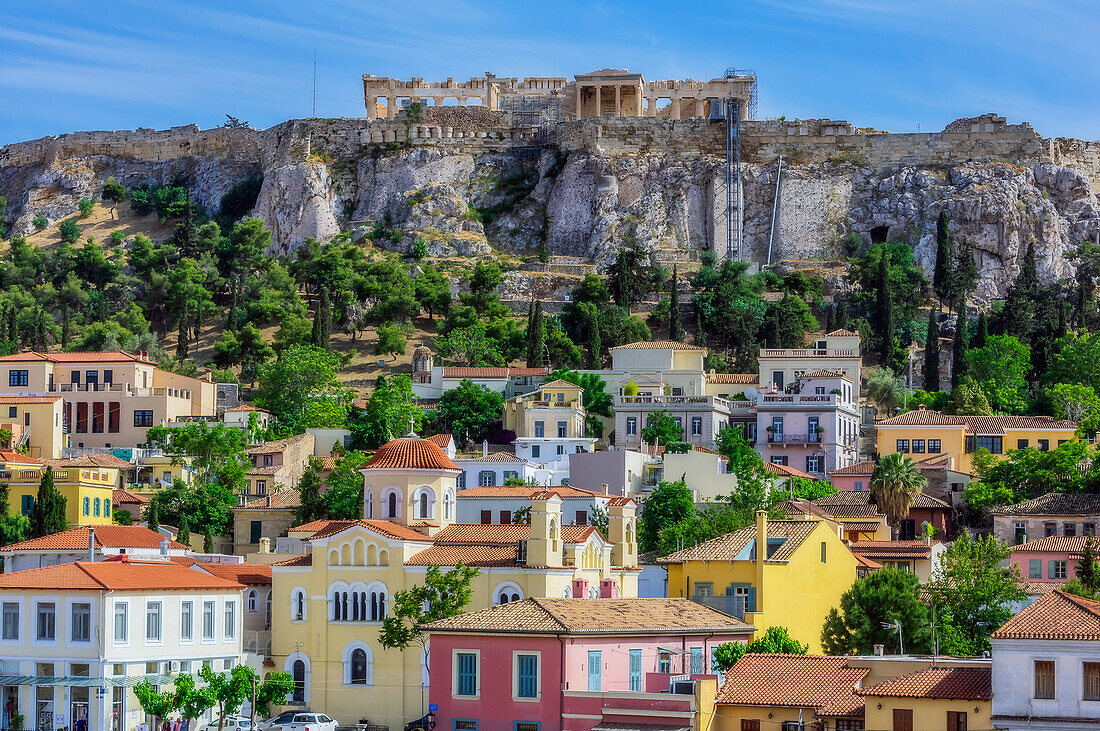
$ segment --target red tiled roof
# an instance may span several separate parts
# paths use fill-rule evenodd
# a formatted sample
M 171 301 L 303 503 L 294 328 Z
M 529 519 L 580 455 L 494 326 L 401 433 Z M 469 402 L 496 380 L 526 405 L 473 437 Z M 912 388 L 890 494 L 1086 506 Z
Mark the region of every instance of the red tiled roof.
M 932 549 L 940 541 L 933 541 L 929 544 L 925 544 L 922 540 L 898 540 L 896 541 L 859 541 L 851 543 L 849 547 L 852 553 L 870 557 L 891 559 L 902 558 L 930 558 Z
M 998 435 L 1006 433 L 1006 429 L 1036 429 L 1075 430 L 1077 426 L 1073 421 L 1057 420 L 1048 416 L 968 416 L 948 415 L 926 409 L 916 409 L 888 419 L 876 421 L 876 426 L 962 426 L 967 433 L 983 435 Z
M 15 404 L 30 404 L 53 403 L 63 400 L 63 396 L 59 395 L 52 396 L 44 395 L 29 396 L 11 395 L 0 396 L 0 405 Z
M 862 491 L 840 491 L 817 499 L 813 502 L 837 517 L 877 517 L 880 513 L 875 505 L 871 504 L 872 494 L 870 490 Z M 913 497 L 911 508 L 916 509 L 943 510 L 949 510 L 950 506 L 942 500 L 922 492 L 918 492 Z
M 930 667 L 857 691 L 862 696 L 985 701 L 990 700 L 992 696 L 990 667 Z
M 426 437 L 427 440 L 431 441 L 444 449 L 455 443 L 453 435 L 449 433 L 439 433 Z
M 144 357 L 122 351 L 94 351 L 45 353 L 37 351 L 28 351 L 0 357 L 0 362 L 28 362 L 32 361 L 61 363 L 86 362 L 135 362 L 155 365 L 154 361 Z
M 312 553 L 307 553 L 305 554 L 297 555 L 292 558 L 273 564 L 273 566 L 282 567 L 312 567 Z
M 582 387 L 563 379 L 555 379 L 555 380 L 542 384 L 538 390 L 551 389 L 582 390 Z
M 288 446 L 292 446 L 298 444 L 309 436 L 308 434 L 298 434 L 283 439 L 268 441 L 246 447 L 245 453 L 249 455 L 272 454 L 283 452 Z
M 658 558 L 658 564 L 681 563 L 689 561 L 727 561 L 732 560 L 755 542 L 757 528 L 753 525 L 681 550 L 670 555 Z M 785 562 L 809 536 L 821 522 L 816 520 L 769 520 L 767 524 L 767 539 L 784 539 L 783 543 L 767 557 L 766 561 Z
M 759 375 L 756 373 L 707 373 L 705 382 L 715 384 L 725 384 L 748 385 L 759 383 Z
M 96 546 L 100 548 L 159 548 L 164 536 L 144 526 L 101 525 L 95 527 Z M 14 550 L 22 551 L 52 550 L 57 551 L 88 550 L 90 527 L 79 527 L 42 537 L 27 540 L 5 546 L 3 550 L 8 551 Z M 169 540 L 169 547 L 175 549 L 186 549 L 183 544 Z
M 852 465 L 834 470 L 829 473 L 829 476 L 861 475 L 868 476 L 872 474 L 875 466 L 875 462 L 871 460 L 864 460 L 856 463 Z
M 300 492 L 296 489 L 292 488 L 263 496 L 244 504 L 243 509 L 257 509 L 290 510 L 301 506 Z
M 840 717 L 859 716 L 863 713 L 864 701 L 855 691 L 870 669 L 849 667 L 844 656 L 799 655 L 787 654 L 749 654 L 743 655 L 727 672 L 726 679 L 716 698 L 716 705 L 735 705 L 768 706 L 817 709 L 818 716 Z
M 320 519 L 289 528 L 287 532 L 300 532 L 312 534 L 326 527 L 334 521 L 326 519 Z M 347 521 L 339 521 L 343 523 Z
M 116 560 L 70 563 L 0 575 L 0 589 L 24 589 L 150 591 L 228 589 L 241 590 L 240 584 L 168 561 L 140 561 L 120 557 Z
M 426 439 L 412 438 L 402 438 L 388 442 L 378 449 L 362 469 L 415 469 L 438 470 L 460 470 L 437 443 Z
M 144 505 L 149 503 L 149 498 L 127 490 L 116 487 L 113 491 L 112 502 L 114 506 L 135 505 Z
M 328 521 L 328 525 L 309 536 L 309 540 L 321 539 L 326 538 L 353 527 L 362 527 L 390 538 L 407 541 L 429 542 L 433 539 L 428 536 L 391 521 L 382 519 L 360 519 L 358 520 L 336 521 Z
M 1087 599 L 1056 590 L 1042 596 L 1009 620 L 992 634 L 992 639 L 1087 640 L 1100 641 L 1100 602 Z
M 850 330 L 844 329 L 839 329 L 826 333 L 825 337 L 831 337 L 835 336 L 840 337 L 858 337 L 859 334 Z
M 798 477 L 808 479 L 817 479 L 807 473 L 786 465 L 780 465 L 769 462 L 765 462 L 765 469 L 768 473 L 785 477 Z
M 519 457 L 511 452 L 502 451 L 498 452 L 490 452 L 489 454 L 481 456 L 468 456 L 460 455 L 456 456 L 456 460 L 467 462 L 483 462 L 487 463 L 516 462 L 525 462 L 526 459 Z
M 874 570 L 881 569 L 883 565 L 873 560 L 858 554 L 853 554 L 858 564 L 866 568 Z
M 523 564 L 518 561 L 518 545 L 520 540 L 530 539 L 530 526 L 525 524 L 453 524 L 438 532 L 434 537 L 434 545 L 416 554 L 407 561 L 405 565 L 429 565 L 452 566 L 459 564 L 482 567 L 505 566 L 524 568 L 538 568 L 531 564 Z M 561 536 L 564 543 L 583 543 L 597 530 L 591 526 L 573 525 L 562 525 Z
M 1083 516 L 1094 515 L 1100 515 L 1100 495 L 1085 493 L 1048 493 L 1024 502 L 997 508 L 992 511 L 994 515 Z
M 124 469 L 129 467 L 130 463 L 112 454 L 106 454 L 88 453 L 75 458 L 65 459 L 45 459 L 45 463 L 53 467 L 67 468 L 72 467 L 90 467 Z
M 639 341 L 617 346 L 611 348 L 611 350 L 622 349 L 666 349 L 683 350 L 706 351 L 705 347 L 685 343 L 676 341 L 664 340 L 654 340 L 652 341 Z
M 28 456 L 13 450 L 0 449 L 0 461 L 7 464 L 28 465 L 40 466 L 44 464 L 42 461 Z
M 1067 553 L 1081 553 L 1085 547 L 1087 536 L 1048 536 L 1011 547 L 1010 551 Z
M 506 367 L 443 367 L 443 378 L 474 379 L 500 379 L 518 376 L 545 376 L 550 372 L 548 368 Z
M 458 491 L 456 496 L 460 499 L 481 498 L 516 498 L 531 499 L 533 495 L 539 492 L 550 491 L 556 493 L 563 498 L 591 498 L 602 497 L 601 493 L 565 485 L 548 487 L 536 486 L 483 486 L 471 487 Z
M 626 506 L 630 504 L 636 504 L 632 498 L 626 497 L 612 497 L 608 502 L 608 507 Z
M 198 562 L 192 566 L 197 567 L 213 575 L 245 585 L 268 585 L 272 583 L 270 565 L 258 564 L 231 564 Z

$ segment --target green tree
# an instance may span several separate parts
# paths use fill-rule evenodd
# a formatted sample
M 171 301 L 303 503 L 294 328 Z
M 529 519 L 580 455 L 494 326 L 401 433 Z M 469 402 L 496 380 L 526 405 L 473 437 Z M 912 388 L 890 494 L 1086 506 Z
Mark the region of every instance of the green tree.
M 205 685 L 199 686 L 190 672 L 175 676 L 172 703 L 172 708 L 179 716 L 182 721 L 189 724 L 195 721 L 213 707 L 216 701 L 212 689 Z
M 531 368 L 542 367 L 545 363 L 544 351 L 546 346 L 546 325 L 542 310 L 541 301 L 537 300 L 531 306 L 529 314 L 526 335 L 526 356 L 527 366 Z
M 337 381 L 337 376 L 344 363 L 343 357 L 320 348 L 309 346 L 293 346 L 284 350 L 276 361 L 261 366 L 258 377 L 259 385 L 255 399 L 256 405 L 271 411 L 282 424 L 295 432 L 310 428 L 324 428 L 343 427 L 351 399 L 351 392 Z
M 967 350 L 968 344 L 966 315 L 964 306 L 957 319 L 956 329 L 953 340 L 952 357 L 951 381 L 953 389 L 957 386 L 968 371 L 967 362 Z
M 0 546 L 5 546 L 25 540 L 30 530 L 30 522 L 28 518 L 20 513 L 11 514 L 9 503 L 9 488 L 7 483 L 0 483 Z
M 144 713 L 153 717 L 153 728 L 160 729 L 160 721 L 176 709 L 176 693 L 174 689 L 161 691 L 147 679 L 143 680 L 133 687 L 133 692 Z
M 246 383 L 255 382 L 260 368 L 274 356 L 274 351 L 264 338 L 262 332 L 250 322 L 236 331 L 230 330 L 223 331 L 222 339 L 214 343 L 214 363 L 223 368 L 240 365 L 240 379 Z
M 159 516 L 158 501 L 150 501 L 145 512 L 146 528 L 155 532 L 159 530 Z
M 216 673 L 206 664 L 199 669 L 198 675 L 204 682 L 217 708 L 216 713 L 219 731 L 223 729 L 227 718 L 236 714 L 246 699 L 251 698 L 256 679 L 256 672 L 246 665 L 237 665 L 228 673 Z
M 423 640 L 423 627 L 433 622 L 449 618 L 463 613 L 472 596 L 472 580 L 480 574 L 479 570 L 459 564 L 445 573 L 437 566 L 428 566 L 424 584 L 414 586 L 410 589 L 397 591 L 393 596 L 392 609 L 383 620 L 379 635 L 380 644 L 387 649 L 406 649 L 415 642 Z
M 618 249 L 614 260 L 608 270 L 607 277 L 609 288 L 616 305 L 629 311 L 631 306 L 659 287 L 662 278 L 657 268 L 650 265 L 648 256 L 636 245 L 631 244 Z
M 637 538 L 640 553 L 658 550 L 660 543 L 660 536 L 662 529 L 692 520 L 696 512 L 693 493 L 688 489 L 683 480 L 669 482 L 661 482 L 651 494 L 643 500 L 641 514 L 638 521 Z
M 74 219 L 66 219 L 61 222 L 58 230 L 61 237 L 62 241 L 69 243 L 75 243 L 81 237 L 81 228 Z
M 452 299 L 450 288 L 450 282 L 433 266 L 424 266 L 414 281 L 414 289 L 415 297 L 421 307 L 429 312 L 429 317 L 433 319 L 437 313 L 446 315 L 450 307 Z
M 1065 419 L 1078 424 L 1078 434 L 1084 437 L 1095 434 L 1100 427 L 1100 397 L 1090 385 L 1059 383 L 1047 388 L 1045 393 L 1054 406 L 1054 417 L 1061 419 Z
M 866 387 L 868 395 L 885 418 L 893 414 L 902 401 L 904 386 L 902 381 L 890 368 L 881 367 L 870 369 L 867 374 Z
M 958 415 L 992 415 L 992 410 L 987 397 L 979 384 L 968 375 L 961 378 L 951 393 L 952 404 L 954 413 Z
M 906 653 L 915 654 L 928 653 L 932 648 L 928 607 L 920 595 L 920 581 L 914 574 L 887 567 L 856 581 L 842 596 L 840 609 L 831 609 L 823 626 L 821 641 L 826 652 L 835 655 L 853 654 L 871 655 L 875 644 L 898 647 L 898 632 L 896 628 L 887 628 L 882 625 L 900 625 Z
M 970 349 L 967 353 L 967 362 L 970 373 L 984 393 L 992 409 L 999 413 L 1019 413 L 1026 407 L 1028 386 L 1026 376 L 1031 364 L 1031 349 L 1012 335 L 989 336 L 984 347 Z
M 63 531 L 68 528 L 66 513 L 67 498 L 56 489 L 52 470 L 48 465 L 42 473 L 36 499 L 29 514 L 30 530 L 31 537 L 42 537 Z
M 764 346 L 770 348 L 785 348 L 802 347 L 805 342 L 805 333 L 818 329 L 818 324 L 805 301 L 800 297 L 786 293 L 781 300 L 767 304 L 763 327 Z
M 188 532 L 224 534 L 229 531 L 232 524 L 232 510 L 238 504 L 237 496 L 232 489 L 217 483 L 206 484 L 198 481 L 188 484 L 177 478 L 171 485 L 157 490 L 151 500 L 149 510 L 155 510 L 157 519 L 178 526 L 182 523 L 183 516 L 187 516 Z
M 247 471 L 251 466 L 245 450 L 248 445 L 254 441 L 257 435 L 244 430 L 216 423 L 193 421 L 174 428 L 160 425 L 149 428 L 146 433 L 146 442 L 149 447 L 161 449 L 171 457 L 174 465 L 188 464 L 195 473 L 198 482 L 205 484 L 218 484 L 233 492 L 241 491 L 245 483 Z
M 175 540 L 184 545 L 190 547 L 190 533 L 188 515 L 184 512 L 179 519 L 179 525 L 177 535 Z
M 684 340 L 684 330 L 681 318 L 679 282 L 677 269 L 674 264 L 673 273 L 669 283 L 669 296 L 670 300 L 669 313 L 669 323 L 668 327 L 669 337 L 671 341 L 679 342 Z
M 937 559 L 935 578 L 927 586 L 933 605 L 942 612 L 937 618 L 943 628 L 939 645 L 940 651 L 948 655 L 975 656 L 990 650 L 990 635 L 1014 614 L 1013 604 L 1025 598 L 1017 569 L 1002 568 L 1000 564 L 1011 556 L 1010 550 L 992 536 L 972 538 L 964 530 Z
M 925 391 L 938 391 L 940 387 L 940 376 L 939 371 L 940 361 L 939 338 L 939 329 L 937 321 L 938 312 L 930 309 L 925 342 L 925 356 L 923 374 Z
M 722 427 L 716 440 L 716 450 L 727 459 L 728 472 L 740 475 L 756 469 L 765 469 L 759 453 L 744 436 L 744 428 L 740 425 Z
M 327 487 L 323 497 L 325 505 L 325 513 L 328 518 L 336 520 L 348 520 L 362 518 L 364 505 L 364 482 L 362 473 L 359 471 L 368 461 L 367 455 L 359 451 L 352 451 L 336 461 L 332 470 L 324 480 Z
M 486 324 L 482 322 L 475 322 L 469 326 L 453 328 L 443 337 L 437 340 L 437 349 L 439 354 L 461 365 L 469 367 L 496 366 L 504 366 L 506 359 L 499 342 L 489 336 Z
M 979 315 L 975 326 L 975 330 L 970 343 L 971 348 L 985 348 L 989 335 L 988 318 L 984 310 L 979 313 Z
M 86 218 L 91 215 L 94 209 L 94 201 L 89 198 L 78 200 L 78 207 L 81 218 Z
M 674 419 L 668 409 L 655 411 L 649 414 L 646 426 L 641 431 L 642 439 L 648 444 L 658 444 L 664 446 L 668 449 L 672 449 L 682 441 L 684 430 Z
M 1081 556 L 1076 565 L 1076 579 L 1090 592 L 1095 596 L 1100 592 L 1100 562 L 1098 564 L 1096 539 L 1092 535 L 1085 538 L 1085 544 Z
M 203 544 L 203 552 L 207 554 L 213 554 L 215 550 L 213 534 L 210 530 L 207 530 L 204 535 Z
M 321 493 L 322 483 L 320 476 L 321 462 L 315 457 L 310 457 L 307 467 L 299 481 L 300 504 L 296 511 L 296 524 L 300 525 L 328 517 L 326 504 Z
M 475 383 L 469 379 L 463 379 L 458 386 L 443 393 L 438 406 L 438 415 L 441 422 L 450 426 L 451 431 L 459 445 L 464 448 L 471 441 L 480 441 L 487 437 L 495 424 L 501 419 L 503 406 L 503 396 Z
M 352 433 L 354 446 L 361 449 L 376 449 L 383 444 L 408 432 L 411 426 L 415 431 L 420 429 L 424 419 L 423 411 L 416 403 L 416 398 L 411 387 L 411 379 L 406 375 L 380 375 L 376 381 L 375 387 L 363 408 L 352 413 L 347 422 L 347 427 Z
M 603 418 L 609 419 L 613 417 L 613 403 L 611 395 L 606 390 L 606 381 L 597 373 L 581 373 L 571 370 L 559 369 L 552 372 L 547 379 L 551 381 L 560 379 L 581 387 L 582 391 L 582 405 L 586 411 L 586 424 L 588 435 L 599 438 L 603 436 Z
M 712 670 L 726 672 L 742 657 L 746 654 L 808 654 L 808 645 L 797 641 L 791 637 L 788 629 L 784 626 L 772 625 L 761 636 L 749 643 L 723 643 L 714 648 Z
M 1010 450 L 1006 457 L 995 457 L 983 449 L 973 453 L 974 469 L 980 479 L 969 484 L 965 490 L 967 508 L 979 513 L 997 505 L 1013 504 L 1052 492 L 1077 492 L 1094 491 L 1096 466 L 1092 462 L 1088 443 L 1072 440 L 1045 452 L 1033 447 Z
M 933 279 L 933 287 L 935 291 L 941 298 L 945 298 L 947 294 L 947 284 L 951 266 L 951 253 L 949 227 L 949 215 L 946 209 L 942 209 L 937 217 L 936 238 L 936 256 Z
M 901 521 L 908 517 L 915 496 L 921 492 L 927 481 L 912 460 L 900 452 L 880 456 L 877 460 L 869 482 L 871 498 L 886 518 L 896 536 Z
M 104 201 L 108 201 L 116 203 L 121 202 L 125 197 L 125 189 L 114 177 L 109 175 L 106 180 L 102 189 L 101 196 Z
M 381 325 L 377 331 L 377 340 L 375 348 L 376 355 L 391 355 L 395 361 L 398 356 L 404 355 L 407 345 L 407 340 L 404 332 L 397 325 Z
M 1091 387 L 1100 394 L 1100 333 L 1070 333 L 1056 340 L 1054 346 L 1054 354 L 1046 379 L 1054 383 L 1083 384 Z

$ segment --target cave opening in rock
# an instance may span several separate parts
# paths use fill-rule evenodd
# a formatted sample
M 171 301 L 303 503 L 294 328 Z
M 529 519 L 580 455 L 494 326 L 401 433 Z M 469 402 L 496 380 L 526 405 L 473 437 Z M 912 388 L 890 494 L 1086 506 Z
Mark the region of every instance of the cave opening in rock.
M 884 225 L 871 228 L 869 232 L 870 239 L 872 244 L 885 243 L 888 235 L 889 227 Z

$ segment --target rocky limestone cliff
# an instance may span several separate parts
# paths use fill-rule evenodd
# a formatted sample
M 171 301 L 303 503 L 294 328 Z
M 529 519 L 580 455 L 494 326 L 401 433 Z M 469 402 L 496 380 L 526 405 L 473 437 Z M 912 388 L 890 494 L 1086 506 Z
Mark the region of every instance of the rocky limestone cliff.
M 604 266 L 622 242 L 633 239 L 659 261 L 690 266 L 706 248 L 725 249 L 725 172 L 715 140 L 721 138 L 721 124 L 626 118 L 561 125 L 556 140 L 535 140 L 525 131 L 416 125 L 411 121 L 295 120 L 267 130 L 199 130 L 193 127 L 157 132 L 81 133 L 0 148 L 0 194 L 8 198 L 11 233 L 28 233 L 35 215 L 54 220 L 75 210 L 77 201 L 96 192 L 109 174 L 128 185 L 184 180 L 205 210 L 215 214 L 222 195 L 237 181 L 262 173 L 262 186 L 254 211 L 272 230 L 273 253 L 290 253 L 308 237 L 327 239 L 344 228 L 404 254 L 421 240 L 432 257 L 479 257 L 499 252 L 530 256 L 544 245 L 554 254 Z M 954 122 L 943 134 L 895 135 L 855 131 L 832 122 L 750 122 L 744 133 L 745 162 L 742 166 L 745 257 L 761 264 L 770 261 L 844 258 L 852 253 L 848 233 L 858 233 L 865 245 L 891 237 L 911 243 L 920 262 L 930 270 L 935 257 L 935 222 L 941 208 L 950 211 L 952 239 L 973 249 L 981 275 L 979 299 L 999 297 L 1015 273 L 1029 241 L 1035 241 L 1041 276 L 1061 279 L 1074 273 L 1068 254 L 1080 241 L 1100 238 L 1100 153 L 1097 145 L 1077 140 L 1044 140 L 1026 125 L 1005 125 L 1002 118 L 990 116 Z M 778 156 L 785 156 L 776 206 Z M 539 289 L 562 290 L 543 281 Z

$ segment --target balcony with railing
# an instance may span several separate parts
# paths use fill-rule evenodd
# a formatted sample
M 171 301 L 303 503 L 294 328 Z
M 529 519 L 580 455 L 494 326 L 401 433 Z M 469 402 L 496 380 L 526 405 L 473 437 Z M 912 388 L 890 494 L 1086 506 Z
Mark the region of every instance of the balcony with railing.
M 616 406 L 627 408 L 634 407 L 644 409 L 651 408 L 655 410 L 665 409 L 674 410 L 698 410 L 703 409 L 729 411 L 733 409 L 733 405 L 729 400 L 716 396 L 697 395 L 693 396 L 676 395 L 640 395 L 636 396 L 616 396 Z
M 128 383 L 85 383 L 81 384 L 67 383 L 55 384 L 50 385 L 48 389 L 49 393 L 93 393 L 116 394 L 132 397 L 164 396 L 189 400 L 192 398 L 192 392 L 188 389 L 170 388 L 166 387 L 144 388 L 133 387 Z
M 774 445 L 790 445 L 794 446 L 815 445 L 836 445 L 846 448 L 854 449 L 858 443 L 856 437 L 843 437 L 838 438 L 828 437 L 823 433 L 808 433 L 799 434 L 768 431 L 766 438 L 766 443 Z
M 758 406 L 765 408 L 771 406 L 783 407 L 788 406 L 796 407 L 803 406 L 811 408 L 830 408 L 844 406 L 854 409 L 854 404 L 842 399 L 841 395 L 833 393 L 825 394 L 808 394 L 791 393 L 787 394 L 761 394 L 758 398 Z
M 853 358 L 859 357 L 859 350 L 854 348 L 827 348 L 823 349 L 807 348 L 788 348 L 784 349 L 760 349 L 759 358 L 809 358 L 820 357 Z

